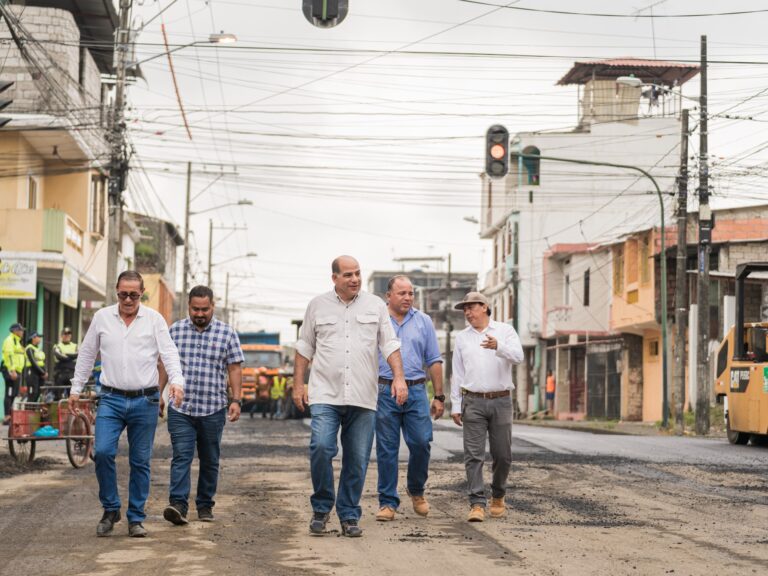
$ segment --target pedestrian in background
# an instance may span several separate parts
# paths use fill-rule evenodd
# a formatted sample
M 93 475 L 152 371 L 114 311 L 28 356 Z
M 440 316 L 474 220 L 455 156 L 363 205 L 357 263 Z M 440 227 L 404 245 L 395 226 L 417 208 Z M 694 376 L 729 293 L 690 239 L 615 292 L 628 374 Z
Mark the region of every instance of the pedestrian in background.
M 440 418 L 444 411 L 442 360 L 433 323 L 429 316 L 413 308 L 414 288 L 408 276 L 400 275 L 389 279 L 386 295 L 388 313 L 394 330 L 401 343 L 400 349 L 409 397 L 405 403 L 398 404 L 392 394 L 392 371 L 380 354 L 379 359 L 379 384 L 376 420 L 376 437 L 379 509 L 376 515 L 376 521 L 393 521 L 400 502 L 398 491 L 398 460 L 401 432 L 409 451 L 407 474 L 407 488 L 415 514 L 427 517 L 430 507 L 424 495 L 431 453 L 432 429 L 431 417 Z M 435 396 L 430 407 L 427 391 L 425 366 L 433 383 Z
M 120 273 L 116 286 L 118 303 L 98 310 L 82 343 L 76 364 L 69 400 L 69 410 L 77 413 L 80 395 L 89 378 L 97 355 L 102 354 L 101 395 L 96 418 L 94 459 L 99 488 L 99 497 L 104 513 L 97 527 L 97 536 L 108 536 L 121 518 L 121 504 L 117 482 L 116 458 L 120 435 L 127 429 L 130 471 L 127 517 L 130 537 L 145 537 L 147 532 L 143 525 L 146 515 L 144 509 L 150 487 L 150 463 L 160 403 L 158 357 L 162 361 L 171 383 L 170 396 L 178 406 L 183 400 L 184 382 L 178 352 L 171 338 L 164 318 L 156 311 L 139 304 L 145 288 L 140 273 L 130 270 Z
M 554 405 L 556 382 L 555 377 L 553 374 L 552 370 L 548 370 L 547 373 L 545 393 L 547 409 L 547 412 L 550 416 L 554 414 Z
M 48 374 L 45 368 L 45 352 L 41 349 L 40 345 L 42 341 L 43 334 L 36 331 L 32 331 L 29 336 L 27 345 L 25 349 L 25 362 L 24 385 L 26 389 L 26 397 L 29 402 L 38 402 L 40 396 L 41 388 L 45 384 Z
M 311 408 L 310 464 L 313 490 L 310 500 L 313 511 L 309 532 L 315 535 L 323 534 L 334 503 L 341 525 L 342 535 L 350 537 L 362 536 L 359 520 L 361 516 L 360 501 L 373 442 L 378 394 L 378 352 L 386 359 L 393 372 L 391 392 L 400 406 L 407 400 L 408 391 L 404 378 L 399 347 L 386 307 L 381 299 L 361 290 L 361 275 L 359 263 L 350 256 L 340 256 L 331 263 L 334 290 L 313 298 L 307 307 L 295 353 L 293 399 L 296 406 L 302 412 L 308 404 Z M 337 499 L 334 487 L 333 459 L 338 452 L 337 437 L 340 427 L 343 454 Z M 305 386 L 305 374 L 310 361 L 312 365 L 308 394 Z
M 280 371 L 279 373 L 273 376 L 273 382 L 270 391 L 270 420 L 282 418 L 282 405 L 285 393 L 287 377 Z
M 226 421 L 235 422 L 240 418 L 241 408 L 242 365 L 244 358 L 237 332 L 227 324 L 214 318 L 214 294 L 208 286 L 196 286 L 189 292 L 188 303 L 189 317 L 178 321 L 171 326 L 170 334 L 179 351 L 185 383 L 185 398 L 178 407 L 169 406 L 167 423 L 173 450 L 170 474 L 169 503 L 164 512 L 164 518 L 175 525 L 188 524 L 188 503 L 191 486 L 191 467 L 196 448 L 199 461 L 199 469 L 195 502 L 199 521 L 212 522 L 218 481 L 222 434 Z M 161 394 L 165 384 L 165 373 L 161 370 Z M 165 403 L 161 398 L 161 414 Z M 233 393 L 228 397 L 228 387 Z
M 75 362 L 76 364 L 78 347 L 76 343 L 72 342 L 72 331 L 70 327 L 64 327 L 61 333 L 59 342 L 55 344 L 53 348 L 54 362 L 54 383 L 56 387 L 53 395 L 56 400 L 67 395 L 64 387 L 68 387 L 74 374 Z
M 513 327 L 490 319 L 491 310 L 485 296 L 477 292 L 469 292 L 455 308 L 463 311 L 469 325 L 457 335 L 452 359 L 453 375 L 451 393 L 453 421 L 463 428 L 464 463 L 467 477 L 470 508 L 468 522 L 480 522 L 484 520 L 487 501 L 483 477 L 486 439 L 489 443 L 492 460 L 492 471 L 490 515 L 497 518 L 506 514 L 505 498 L 507 481 L 512 459 L 511 445 L 513 412 L 512 393 L 514 386 L 512 379 L 512 366 L 523 361 L 523 350 L 518 336 Z
M 2 372 L 5 383 L 4 410 L 4 417 L 3 424 L 8 424 L 11 418 L 10 414 L 14 398 L 18 395 L 22 382 L 25 363 L 25 349 L 23 343 L 24 327 L 18 323 L 14 323 L 9 327 L 10 333 L 3 342 L 2 349 Z

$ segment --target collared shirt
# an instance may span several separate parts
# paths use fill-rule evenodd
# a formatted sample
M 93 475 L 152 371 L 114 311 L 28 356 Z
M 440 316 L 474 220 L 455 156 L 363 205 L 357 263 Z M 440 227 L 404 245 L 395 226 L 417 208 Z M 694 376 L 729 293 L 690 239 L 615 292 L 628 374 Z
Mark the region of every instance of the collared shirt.
M 159 356 L 162 360 L 171 384 L 183 387 L 184 381 L 177 349 L 170 337 L 167 325 L 163 317 L 153 309 L 140 305 L 136 315 L 130 325 L 126 325 L 120 315 L 116 304 L 97 311 L 81 345 L 72 382 L 72 394 L 79 394 L 88 380 L 97 355 L 101 353 L 102 370 L 99 384 L 125 390 L 136 390 L 158 386 L 159 377 L 157 365 Z
M 202 332 L 198 331 L 194 324 L 188 317 L 175 323 L 170 327 L 170 336 L 178 349 L 185 381 L 184 398 L 179 408 L 171 405 L 173 409 L 193 417 L 207 416 L 216 412 L 227 406 L 228 365 L 245 362 L 238 335 L 229 325 L 214 318 Z
M 401 353 L 405 377 L 408 381 L 426 377 L 426 368 L 442 360 L 433 323 L 428 315 L 411 307 L 400 324 L 390 314 L 390 319 L 396 335 L 401 341 Z M 380 353 L 379 358 L 379 376 L 388 379 L 393 379 L 393 374 L 391 368 Z
M 453 373 L 451 390 L 452 414 L 461 413 L 462 389 L 480 393 L 493 392 L 514 389 L 512 374 L 513 365 L 521 363 L 524 357 L 521 342 L 514 328 L 507 324 L 491 320 L 483 331 L 478 331 L 470 326 L 459 332 L 456 338 L 452 362 Z M 497 340 L 497 350 L 481 348 L 481 344 L 489 334 Z
M 378 391 L 378 350 L 386 359 L 401 346 L 395 335 L 386 306 L 382 300 L 376 296 L 362 291 L 349 303 L 344 303 L 333 290 L 312 299 L 307 309 L 296 349 L 299 354 L 312 361 L 308 391 L 310 405 L 315 404 L 350 405 L 376 410 Z

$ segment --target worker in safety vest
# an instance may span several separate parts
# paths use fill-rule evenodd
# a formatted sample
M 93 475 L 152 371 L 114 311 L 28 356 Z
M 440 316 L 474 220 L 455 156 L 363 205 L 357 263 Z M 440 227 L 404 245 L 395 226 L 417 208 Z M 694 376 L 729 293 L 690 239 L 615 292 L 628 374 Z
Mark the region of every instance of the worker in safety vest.
M 74 376 L 75 365 L 78 354 L 78 347 L 76 343 L 72 342 L 72 331 L 70 327 L 64 327 L 60 336 L 60 341 L 53 346 L 54 363 L 54 383 L 56 387 L 54 394 L 55 399 L 60 399 L 64 394 L 65 389 L 60 387 L 67 387 L 71 385 L 71 380 Z
M 26 396 L 28 401 L 37 402 L 40 395 L 41 386 L 44 385 L 48 375 L 45 369 L 45 353 L 40 346 L 43 335 L 37 331 L 33 331 L 29 336 L 28 343 L 25 350 L 26 356 L 24 382 L 26 389 Z
M 286 388 L 286 377 L 281 374 L 273 375 L 273 384 L 270 391 L 270 420 L 275 419 L 275 415 L 279 420 L 282 416 L 282 406 Z
M 10 326 L 10 333 L 4 341 L 2 347 L 2 373 L 5 381 L 4 414 L 3 424 L 8 424 L 10 421 L 10 413 L 13 400 L 18 393 L 22 382 L 25 363 L 25 352 L 23 344 L 24 327 L 20 323 L 15 323 Z

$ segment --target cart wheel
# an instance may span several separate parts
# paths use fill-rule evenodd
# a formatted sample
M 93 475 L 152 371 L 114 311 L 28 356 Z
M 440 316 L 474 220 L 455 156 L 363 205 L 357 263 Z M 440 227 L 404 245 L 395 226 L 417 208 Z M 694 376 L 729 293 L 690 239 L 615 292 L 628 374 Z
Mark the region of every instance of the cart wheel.
M 34 440 L 9 440 L 9 452 L 19 465 L 25 465 L 31 463 L 34 459 L 35 455 L 36 443 Z
M 66 447 L 69 460 L 73 467 L 80 468 L 84 466 L 88 461 L 93 448 L 93 437 L 83 438 L 66 439 Z M 74 416 L 71 421 L 69 427 L 69 434 L 75 436 L 90 436 L 91 433 L 90 422 L 84 414 L 81 413 Z

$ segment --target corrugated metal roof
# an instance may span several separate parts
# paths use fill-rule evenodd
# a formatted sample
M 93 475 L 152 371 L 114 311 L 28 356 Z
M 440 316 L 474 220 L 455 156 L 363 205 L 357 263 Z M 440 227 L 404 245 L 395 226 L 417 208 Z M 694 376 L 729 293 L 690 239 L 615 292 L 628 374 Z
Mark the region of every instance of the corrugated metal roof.
M 699 73 L 700 65 L 670 61 L 626 57 L 621 58 L 591 61 L 577 61 L 565 76 L 558 81 L 557 85 L 583 84 L 593 79 L 612 80 L 620 76 L 627 76 L 631 74 L 645 82 L 669 86 L 681 85 Z

